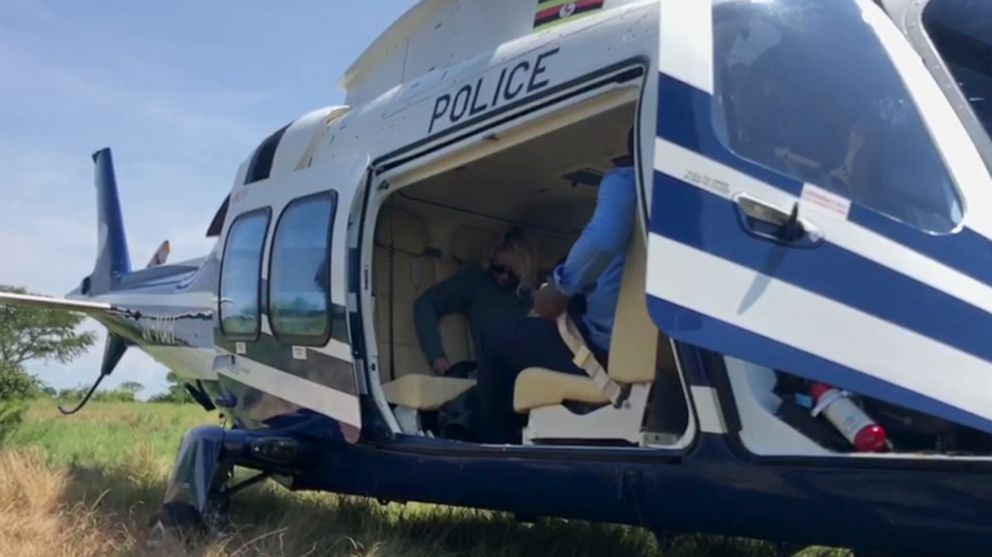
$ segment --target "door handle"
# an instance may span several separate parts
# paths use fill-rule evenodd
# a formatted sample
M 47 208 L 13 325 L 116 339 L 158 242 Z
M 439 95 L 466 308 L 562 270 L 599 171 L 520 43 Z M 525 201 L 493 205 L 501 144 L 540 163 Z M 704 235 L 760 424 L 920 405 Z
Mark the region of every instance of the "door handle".
M 746 194 L 738 194 L 734 199 L 740 222 L 745 231 L 752 235 L 765 240 L 793 247 L 815 247 L 821 243 L 823 238 L 822 232 L 811 223 L 799 216 L 799 205 L 797 201 L 789 211 Z

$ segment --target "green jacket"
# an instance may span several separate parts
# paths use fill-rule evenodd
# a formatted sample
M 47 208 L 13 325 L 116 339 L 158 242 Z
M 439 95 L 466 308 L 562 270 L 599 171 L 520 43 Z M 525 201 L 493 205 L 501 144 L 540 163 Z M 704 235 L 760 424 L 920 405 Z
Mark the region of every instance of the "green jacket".
M 481 345 L 481 333 L 488 324 L 510 318 L 526 316 L 532 306 L 531 298 L 518 295 L 515 288 L 502 288 L 480 265 L 472 265 L 464 268 L 451 277 L 430 287 L 415 301 L 414 312 L 415 324 L 422 349 L 429 363 L 445 355 L 437 323 L 443 316 L 455 312 L 462 312 L 467 316 L 474 344 L 477 350 Z

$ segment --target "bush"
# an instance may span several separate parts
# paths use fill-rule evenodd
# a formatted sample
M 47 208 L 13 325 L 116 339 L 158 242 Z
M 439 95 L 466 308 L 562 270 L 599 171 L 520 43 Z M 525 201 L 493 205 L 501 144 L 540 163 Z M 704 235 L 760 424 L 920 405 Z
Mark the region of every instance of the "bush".
M 166 392 L 157 394 L 150 397 L 148 401 L 154 403 L 190 403 L 194 401 L 189 394 L 180 378 L 174 372 L 169 372 L 167 376 L 167 380 L 169 384 L 169 388 Z
M 119 389 L 115 389 L 108 391 L 97 391 L 93 396 L 91 400 L 103 402 L 135 402 L 135 392 Z
M 91 401 L 98 402 L 135 402 L 135 392 L 118 388 L 111 390 L 98 390 L 91 396 Z M 79 401 L 85 396 L 90 387 L 88 386 L 82 386 L 74 388 L 58 390 L 56 398 L 61 401 Z
M 39 392 L 39 387 L 35 379 L 17 366 L 0 363 L 0 400 L 4 401 L 15 400 L 23 400 L 35 398 Z
M 0 400 L 0 444 L 2 444 L 10 434 L 14 432 L 23 420 L 23 415 L 27 408 L 27 402 L 22 400 Z
M 27 407 L 27 400 L 33 398 L 38 392 L 38 385 L 36 380 L 17 366 L 6 364 L 0 364 L 0 443 L 12 433 L 22 421 L 24 413 Z

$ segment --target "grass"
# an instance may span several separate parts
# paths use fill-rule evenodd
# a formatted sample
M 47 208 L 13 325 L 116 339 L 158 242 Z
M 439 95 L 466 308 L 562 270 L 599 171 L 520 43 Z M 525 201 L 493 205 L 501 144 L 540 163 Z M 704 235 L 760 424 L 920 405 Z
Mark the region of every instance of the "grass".
M 73 464 L 99 466 L 114 463 L 138 445 L 145 448 L 157 457 L 167 460 L 173 458 L 183 432 L 197 425 L 217 422 L 217 416 L 205 412 L 196 405 L 187 405 L 110 402 L 92 402 L 78 415 L 66 417 L 59 413 L 53 401 L 39 401 L 32 404 L 25 415 L 25 422 L 8 437 L 7 445 L 12 447 L 29 446 L 41 448 L 49 461 L 61 465 Z
M 25 424 L 9 438 L 0 453 L 0 549 L 3 555 L 62 556 L 159 556 L 182 554 L 206 557 L 302 556 L 393 557 L 476 556 L 486 557 L 577 556 L 657 557 L 661 554 L 651 534 L 636 528 L 548 519 L 527 526 L 504 514 L 420 504 L 384 505 L 364 499 L 313 493 L 292 493 L 270 484 L 238 493 L 233 504 L 229 532 L 191 546 L 175 539 L 153 552 L 146 547 L 146 524 L 160 503 L 172 459 L 182 433 L 190 427 L 218 419 L 193 406 L 131 403 L 93 403 L 76 417 L 61 417 L 50 403 L 37 403 L 28 410 Z M 663 557 L 734 556 L 772 557 L 775 553 L 771 543 L 706 536 L 680 536 Z M 840 552 L 808 550 L 804 557 L 844 555 Z

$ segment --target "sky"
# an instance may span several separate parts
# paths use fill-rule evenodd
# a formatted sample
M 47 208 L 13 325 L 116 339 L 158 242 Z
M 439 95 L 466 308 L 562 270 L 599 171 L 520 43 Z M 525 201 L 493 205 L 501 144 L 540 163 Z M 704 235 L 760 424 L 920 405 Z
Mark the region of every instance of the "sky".
M 0 0 L 0 284 L 23 286 L 39 294 L 64 295 L 92 270 L 96 251 L 96 203 L 90 154 L 103 147 L 112 147 L 132 262 L 143 266 L 163 240 L 171 240 L 173 262 L 207 254 L 213 245 L 204 236 L 210 220 L 229 190 L 237 167 L 266 135 L 313 109 L 342 103 L 344 94 L 335 87 L 338 79 L 367 45 L 416 2 L 412 0 L 262 2 L 258 0 L 171 1 L 163 2 L 48 0 Z M 84 327 L 100 333 L 93 350 L 70 364 L 31 362 L 27 369 L 57 389 L 91 383 L 98 372 L 103 343 L 103 330 L 90 320 Z M 110 388 L 127 380 L 144 384 L 144 396 L 164 390 L 166 369 L 132 348 L 105 385 Z

